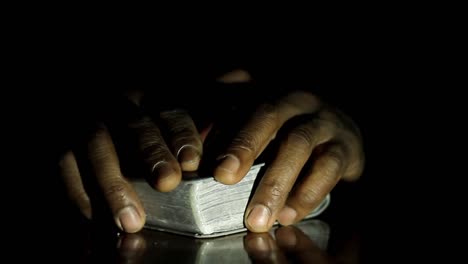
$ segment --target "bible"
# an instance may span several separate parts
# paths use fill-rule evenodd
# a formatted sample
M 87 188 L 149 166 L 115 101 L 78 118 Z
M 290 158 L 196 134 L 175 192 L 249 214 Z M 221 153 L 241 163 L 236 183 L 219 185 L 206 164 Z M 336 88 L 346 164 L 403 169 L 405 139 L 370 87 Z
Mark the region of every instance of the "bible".
M 192 172 L 184 174 L 183 180 L 175 190 L 165 193 L 153 190 L 144 179 L 133 180 L 132 183 L 140 198 L 147 214 L 145 228 L 163 231 L 200 238 L 209 238 L 238 233 L 246 230 L 244 223 L 244 213 L 253 191 L 254 185 L 261 169 L 264 164 L 257 164 L 252 167 L 247 174 L 239 183 L 232 185 L 225 185 L 218 182 L 212 177 L 201 177 Z M 316 217 L 326 209 L 330 202 L 330 195 L 327 196 L 320 205 L 309 214 L 305 219 Z

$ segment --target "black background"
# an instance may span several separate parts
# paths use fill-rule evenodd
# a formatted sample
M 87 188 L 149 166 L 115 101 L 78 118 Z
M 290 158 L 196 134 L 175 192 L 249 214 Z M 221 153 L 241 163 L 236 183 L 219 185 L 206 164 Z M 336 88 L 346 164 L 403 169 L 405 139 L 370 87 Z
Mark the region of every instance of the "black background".
M 414 214 L 426 205 L 419 202 L 425 189 L 423 182 L 431 178 L 419 171 L 420 167 L 413 163 L 413 157 L 422 150 L 418 142 L 429 114 L 421 110 L 432 92 L 425 85 L 438 77 L 427 73 L 429 59 L 420 53 L 419 45 L 378 35 L 367 39 L 360 35 L 349 34 L 334 38 L 305 41 L 309 38 L 278 37 L 260 41 L 252 36 L 215 38 L 211 41 L 200 43 L 196 37 L 171 42 L 164 38 L 155 45 L 129 48 L 116 42 L 82 41 L 73 38 L 57 43 L 38 44 L 31 50 L 24 49 L 23 58 L 15 63 L 21 70 L 16 79 L 15 98 L 18 98 L 13 115 L 14 134 L 20 138 L 17 149 L 19 160 L 14 178 L 25 188 L 24 197 L 14 205 L 15 221 L 30 230 L 40 230 L 50 237 L 65 238 L 77 220 L 75 212 L 67 207 L 56 173 L 56 158 L 67 146 L 68 133 L 75 119 L 83 122 L 83 111 L 89 113 L 89 106 L 105 99 L 106 95 L 131 86 L 157 87 L 158 92 L 165 93 L 167 87 L 181 91 L 206 91 L 205 83 L 224 70 L 241 67 L 249 69 L 258 82 L 260 95 L 279 89 L 293 89 L 297 87 L 312 90 L 350 115 L 362 130 L 366 155 L 366 167 L 362 179 L 356 184 L 339 184 L 336 197 L 343 210 L 338 215 L 367 227 L 366 231 L 375 236 L 373 226 L 378 225 L 379 241 L 384 240 L 399 226 L 408 224 Z M 201 92 L 200 104 L 210 105 L 210 99 L 202 97 L 209 92 Z M 359 203 L 357 210 L 352 203 Z M 356 210 L 361 214 L 356 218 Z

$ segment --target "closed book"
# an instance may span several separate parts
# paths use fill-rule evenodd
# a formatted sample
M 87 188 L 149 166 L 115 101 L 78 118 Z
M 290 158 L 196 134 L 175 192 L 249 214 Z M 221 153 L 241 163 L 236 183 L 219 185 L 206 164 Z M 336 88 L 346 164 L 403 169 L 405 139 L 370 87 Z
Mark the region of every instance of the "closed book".
M 244 223 L 244 214 L 258 176 L 263 164 L 253 166 L 246 175 L 239 183 L 232 185 L 226 185 L 217 181 L 212 177 L 201 177 L 195 173 L 185 174 L 182 181 L 177 188 L 170 192 L 160 192 L 155 190 L 143 179 L 133 180 L 132 183 L 142 201 L 147 215 L 145 228 L 160 230 L 185 235 L 202 238 L 216 237 L 241 232 L 246 230 Z M 309 214 L 305 219 L 316 217 L 326 209 L 330 202 L 330 195 L 327 196 L 320 205 Z

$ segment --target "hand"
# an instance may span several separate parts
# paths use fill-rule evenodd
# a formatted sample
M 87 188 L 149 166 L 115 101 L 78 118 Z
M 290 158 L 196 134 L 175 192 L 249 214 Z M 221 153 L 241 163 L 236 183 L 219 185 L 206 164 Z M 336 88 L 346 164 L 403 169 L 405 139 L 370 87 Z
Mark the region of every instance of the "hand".
M 157 190 L 165 192 L 173 190 L 180 183 L 182 171 L 194 171 L 198 169 L 202 154 L 202 143 L 211 128 L 207 127 L 198 132 L 192 119 L 185 110 L 156 111 L 154 107 L 167 102 L 163 101 L 155 102 L 155 97 L 162 99 L 159 92 L 154 96 L 145 94 L 140 90 L 128 90 L 125 94 L 125 102 L 115 105 L 111 102 L 112 110 L 106 109 L 102 112 L 110 112 L 111 118 L 105 115 L 107 119 L 116 120 L 126 119 L 130 115 L 131 122 L 123 121 L 126 136 L 120 139 L 126 143 L 133 140 L 137 150 L 137 154 L 142 161 L 148 176 L 148 181 Z M 119 153 L 116 148 L 115 135 L 121 133 L 122 125 L 109 127 L 105 122 L 101 122 L 92 134 L 85 142 L 84 146 L 80 146 L 65 153 L 60 162 L 61 175 L 68 195 L 71 200 L 88 219 L 93 218 L 93 213 L 99 213 L 104 208 L 98 208 L 101 203 L 102 198 L 113 216 L 116 224 L 121 230 L 131 233 L 139 231 L 144 225 L 146 215 L 142 204 L 123 171 L 122 161 L 126 161 Z M 235 70 L 220 77 L 218 82 L 225 83 L 247 82 L 250 77 L 245 71 Z M 149 113 L 157 115 L 140 114 L 142 108 L 149 109 Z M 94 198 L 92 192 L 97 192 L 101 199 Z M 108 104 L 103 104 L 103 108 L 107 108 Z M 131 134 L 132 140 L 127 136 Z M 135 107 L 139 109 L 133 111 Z M 132 106 L 127 105 L 131 102 Z
M 257 232 L 267 232 L 277 219 L 281 225 L 290 225 L 301 220 L 317 206 L 341 179 L 352 181 L 358 179 L 363 171 L 364 163 L 364 155 L 359 131 L 352 121 L 341 112 L 325 104 L 317 96 L 300 90 L 289 94 L 274 103 L 260 105 L 220 158 L 220 163 L 214 173 L 216 180 L 226 184 L 234 184 L 240 181 L 246 174 L 257 158 L 273 140 L 278 141 L 279 145 L 276 155 L 263 176 L 246 210 L 245 217 L 245 224 L 250 231 Z
M 145 223 L 145 212 L 141 202 L 123 172 L 121 165 L 122 160 L 118 153 L 114 135 L 122 132 L 117 129 L 112 129 L 107 124 L 101 123 L 85 143 L 82 151 L 75 149 L 68 151 L 62 158 L 60 163 L 61 173 L 68 195 L 86 217 L 92 218 L 98 207 L 97 199 L 93 199 L 92 192 L 98 192 L 105 202 L 105 206 L 111 211 L 116 224 L 121 230 L 131 233 L 139 231 Z M 181 180 L 181 172 L 197 170 L 202 152 L 202 142 L 199 134 L 191 118 L 185 111 L 177 110 L 173 111 L 161 111 L 155 118 L 148 115 L 139 115 L 124 127 L 126 135 L 133 135 L 137 151 L 148 175 L 148 180 L 155 189 L 166 192 L 175 188 Z M 128 95 L 129 99 L 138 105 L 141 101 L 142 95 L 133 93 Z M 130 141 L 127 137 L 123 141 Z

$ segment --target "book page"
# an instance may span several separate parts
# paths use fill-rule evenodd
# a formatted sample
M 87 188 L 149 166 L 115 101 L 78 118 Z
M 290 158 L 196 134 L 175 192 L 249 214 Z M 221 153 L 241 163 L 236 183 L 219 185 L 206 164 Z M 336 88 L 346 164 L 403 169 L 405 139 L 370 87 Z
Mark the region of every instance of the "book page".
M 198 209 L 200 210 L 200 225 L 201 234 L 209 234 L 239 229 L 244 227 L 243 218 L 255 180 L 261 168 L 265 164 L 260 164 L 252 167 L 245 177 L 239 183 L 232 185 L 228 185 L 222 184 L 214 180 L 205 181 L 197 186 L 196 196 Z

